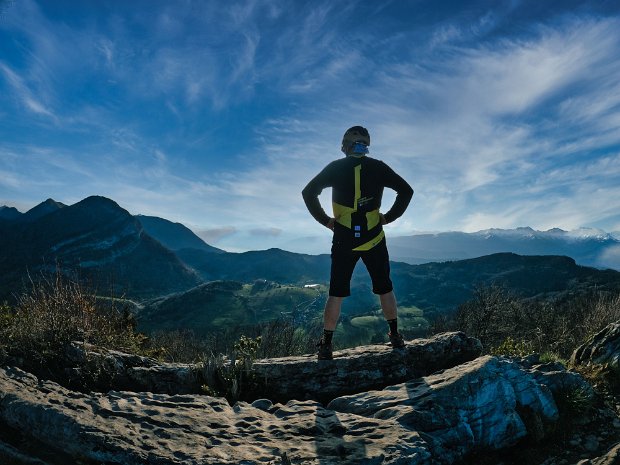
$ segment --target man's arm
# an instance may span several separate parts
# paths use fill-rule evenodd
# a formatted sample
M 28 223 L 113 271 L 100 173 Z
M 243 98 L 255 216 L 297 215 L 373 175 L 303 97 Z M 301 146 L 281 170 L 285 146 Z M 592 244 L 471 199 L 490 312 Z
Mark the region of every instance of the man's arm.
M 413 188 L 400 176 L 393 171 L 387 164 L 384 164 L 386 170 L 385 175 L 385 186 L 394 190 L 397 194 L 395 201 L 393 205 L 388 212 L 383 215 L 384 220 L 386 224 L 394 221 L 404 213 L 410 202 L 414 192 Z
M 327 168 L 325 168 L 306 185 L 302 192 L 302 195 L 307 208 L 313 217 L 321 224 L 333 230 L 333 218 L 327 215 L 322 207 L 318 198 L 324 188 L 329 187 Z

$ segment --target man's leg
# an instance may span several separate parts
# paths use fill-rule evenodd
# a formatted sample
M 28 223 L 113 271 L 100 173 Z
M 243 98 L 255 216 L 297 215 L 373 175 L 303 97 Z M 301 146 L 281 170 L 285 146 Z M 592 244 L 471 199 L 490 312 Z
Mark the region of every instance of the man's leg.
M 397 319 L 397 304 L 395 296 L 393 291 L 380 295 L 380 301 L 382 310 L 386 320 L 388 321 Z
M 324 312 L 324 329 L 322 338 L 318 345 L 319 347 L 319 352 L 318 356 L 319 360 L 328 360 L 332 359 L 332 340 L 335 329 L 337 325 L 340 313 L 342 301 L 343 301 L 344 297 L 329 296 L 326 302 Z
M 382 310 L 390 329 L 389 337 L 394 348 L 403 348 L 405 345 L 402 336 L 398 333 L 397 318 L 397 304 L 390 275 L 389 257 L 385 240 L 363 255 L 362 257 L 370 275 L 373 285 L 373 292 L 379 295 Z
M 393 291 L 379 295 L 383 313 L 390 329 L 389 336 L 393 347 L 398 348 L 403 348 L 405 345 L 403 338 L 398 331 L 397 318 L 397 302 Z
M 341 305 L 344 297 L 328 296 L 325 306 L 324 313 L 324 329 L 328 331 L 334 331 L 337 325 L 341 309 Z
M 344 297 L 329 296 L 326 301 L 324 312 L 324 328 L 323 335 L 318 345 L 319 349 L 318 356 L 319 360 L 332 360 L 332 340 L 335 329 L 337 325 L 340 313 L 342 301 Z
M 350 294 L 350 282 L 354 267 L 359 257 L 347 249 L 343 249 L 334 243 L 332 247 L 330 281 L 329 295 L 326 301 L 324 311 L 324 327 L 323 336 L 319 344 L 319 360 L 332 359 L 332 340 L 334 332 L 337 326 L 343 299 Z

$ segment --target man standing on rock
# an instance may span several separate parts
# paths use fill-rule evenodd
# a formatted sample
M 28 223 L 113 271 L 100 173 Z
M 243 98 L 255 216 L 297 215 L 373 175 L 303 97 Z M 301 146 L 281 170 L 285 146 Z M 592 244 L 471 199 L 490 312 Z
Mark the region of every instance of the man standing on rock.
M 389 259 L 383 226 L 394 221 L 404 213 L 413 195 L 412 187 L 385 163 L 367 156 L 370 137 L 366 128 L 356 125 L 345 132 L 340 149 L 347 157 L 332 162 L 310 181 L 302 192 L 305 203 L 312 216 L 320 223 L 333 231 L 333 238 L 331 254 L 331 270 L 329 294 L 324 311 L 324 333 L 318 345 L 318 360 L 332 360 L 332 339 L 338 320 L 343 299 L 350 295 L 350 282 L 356 262 L 361 258 L 370 274 L 374 293 L 379 295 L 382 309 L 390 329 L 389 336 L 393 348 L 403 348 L 405 343 L 397 328 L 397 305 L 390 276 Z M 394 204 L 385 215 L 379 212 L 384 187 L 392 188 L 397 194 Z M 328 216 L 322 207 L 318 198 L 323 189 L 332 187 L 333 217 Z

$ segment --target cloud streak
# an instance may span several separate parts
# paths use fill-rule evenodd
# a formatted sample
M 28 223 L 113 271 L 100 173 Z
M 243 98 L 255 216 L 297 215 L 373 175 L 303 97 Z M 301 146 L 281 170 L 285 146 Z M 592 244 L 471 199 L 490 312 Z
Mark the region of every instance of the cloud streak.
M 23 105 L 26 109 L 35 114 L 48 117 L 56 122 L 57 118 L 50 109 L 47 108 L 34 94 L 29 88 L 21 77 L 8 66 L 0 62 L 0 70 L 8 83 L 12 89 L 15 96 Z
M 447 16 L 424 1 L 414 11 L 404 2 L 386 2 L 379 7 L 368 2 L 349 2 L 344 6 L 324 1 L 289 4 L 278 0 L 168 4 L 113 4 L 69 18 L 31 0 L 24 0 L 6 12 L 6 22 L 0 25 L 0 38 L 20 50 L 0 58 L 0 99 L 7 107 L 0 145 L 0 197 L 22 202 L 55 196 L 66 204 L 95 193 L 109 196 L 134 213 L 151 214 L 193 225 L 211 239 L 238 249 L 280 241 L 297 245 L 296 238 L 325 232 L 306 212 L 299 193 L 307 181 L 339 153 L 341 135 L 348 126 L 361 123 L 372 131 L 371 155 L 384 159 L 414 185 L 416 191 L 411 209 L 389 229 L 391 234 L 407 234 L 414 229 L 444 230 L 526 226 L 537 228 L 617 225 L 620 139 L 620 13 L 579 9 L 564 11 L 559 3 L 526 15 L 527 1 L 492 7 L 476 2 Z M 386 192 L 386 207 L 395 197 Z

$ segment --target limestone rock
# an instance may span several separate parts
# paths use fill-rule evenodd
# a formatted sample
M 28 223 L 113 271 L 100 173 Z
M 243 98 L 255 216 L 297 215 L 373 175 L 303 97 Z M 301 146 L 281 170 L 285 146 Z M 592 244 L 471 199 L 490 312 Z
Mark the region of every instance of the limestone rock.
M 223 399 L 200 395 L 174 395 L 112 391 L 106 394 L 88 394 L 73 392 L 49 381 L 42 381 L 16 368 L 0 369 L 0 422 L 9 426 L 53 448 L 60 448 L 74 458 L 127 465 L 157 465 L 180 464 L 186 465 L 229 464 L 259 465 L 280 464 L 285 453 L 292 464 L 373 464 L 380 465 L 431 464 L 431 454 L 426 443 L 417 432 L 391 419 L 367 419 L 354 414 L 333 412 L 313 401 L 291 401 L 285 405 L 277 404 L 265 411 L 241 401 L 232 407 Z
M 483 348 L 477 339 L 467 337 L 461 331 L 436 335 L 430 338 L 409 341 L 404 350 L 394 350 L 388 345 L 369 345 L 335 352 L 333 361 L 318 361 L 316 355 L 312 355 L 259 360 L 252 365 L 255 382 L 255 398 L 265 396 L 273 401 L 284 402 L 292 399 L 303 400 L 311 399 L 327 401 L 337 396 L 379 388 L 431 373 L 476 358 Z M 72 361 L 76 364 L 85 358 L 101 367 L 98 371 L 104 374 L 97 390 L 122 390 L 173 394 L 202 393 L 201 385 L 211 385 L 211 374 L 200 365 L 172 363 L 161 363 L 149 358 L 75 344 Z M 229 360 L 223 358 L 223 364 L 230 364 Z
M 279 465 L 283 463 L 316 465 L 333 464 L 409 465 L 451 464 L 473 450 L 496 449 L 511 445 L 526 434 L 544 434 L 544 425 L 557 420 L 557 410 L 548 388 L 537 383 L 535 376 L 512 361 L 487 356 L 440 372 L 380 390 L 336 398 L 326 407 L 315 401 L 292 400 L 282 405 L 264 397 L 251 403 L 239 402 L 231 407 L 224 399 L 194 394 L 173 395 L 144 392 L 111 391 L 105 394 L 74 392 L 49 381 L 41 380 L 17 368 L 0 369 L 0 423 L 21 432 L 25 439 L 37 440 L 53 449 L 60 449 L 75 459 L 129 465 L 208 464 Z
M 620 321 L 609 325 L 594 336 L 588 341 L 573 352 L 571 359 L 571 364 L 576 365 L 602 365 L 616 370 L 620 370 Z
M 47 463 L 39 459 L 26 454 L 14 447 L 1 441 L 0 442 L 0 463 L 4 464 L 27 465 L 48 465 Z
M 92 385 L 85 386 L 86 390 L 125 390 L 175 394 L 196 393 L 200 392 L 201 383 L 197 376 L 198 371 L 194 365 L 190 364 L 160 362 L 152 358 L 129 354 L 114 350 L 103 349 L 89 344 L 73 342 L 67 352 L 67 362 L 74 367 L 86 367 L 97 373 L 98 377 Z M 83 378 L 83 368 L 73 368 L 75 378 L 79 379 Z
M 475 359 L 483 351 L 479 340 L 467 337 L 463 332 L 450 332 L 436 335 L 428 339 L 418 339 L 407 342 L 407 346 L 401 350 L 394 350 L 388 345 L 369 345 L 334 352 L 334 360 L 318 361 L 316 355 L 297 357 L 288 357 L 256 361 L 253 366 L 253 371 L 266 392 L 271 400 L 286 401 L 292 399 L 316 399 L 327 401 L 337 396 L 380 388 L 402 382 Z
M 556 362 L 551 362 L 542 364 L 538 363 L 533 364 L 527 368 L 527 372 L 531 373 L 538 383 L 546 386 L 554 395 L 561 394 L 575 390 L 579 390 L 591 400 L 595 395 L 594 391 L 590 384 L 578 373 L 573 371 L 567 371 L 565 367 L 560 363 Z
M 392 419 L 407 427 L 420 432 L 421 436 L 428 442 L 434 457 L 442 463 L 452 463 L 474 449 L 499 449 L 513 445 L 529 432 L 538 437 L 545 434 L 544 426 L 558 420 L 558 411 L 552 395 L 546 387 L 537 383 L 534 377 L 513 361 L 485 356 L 442 372 L 377 391 L 336 398 L 327 407 L 340 413 L 356 414 L 371 419 Z

